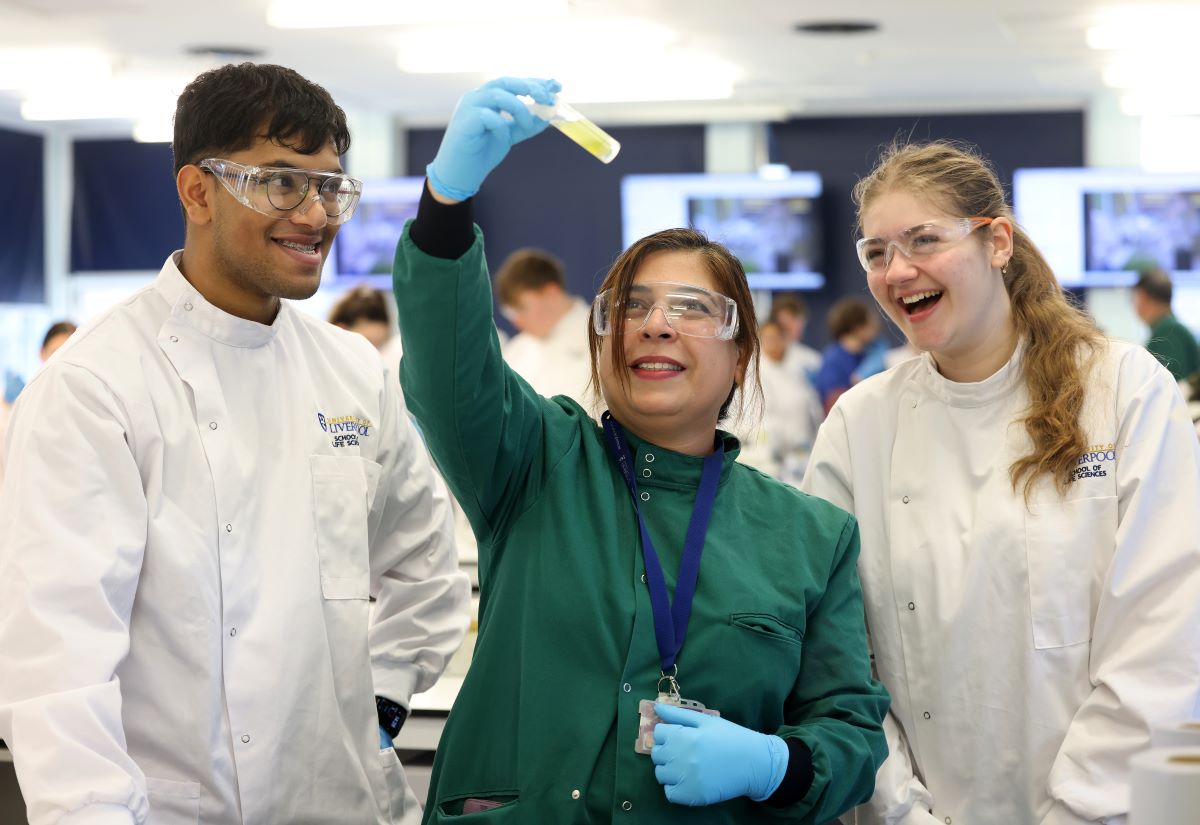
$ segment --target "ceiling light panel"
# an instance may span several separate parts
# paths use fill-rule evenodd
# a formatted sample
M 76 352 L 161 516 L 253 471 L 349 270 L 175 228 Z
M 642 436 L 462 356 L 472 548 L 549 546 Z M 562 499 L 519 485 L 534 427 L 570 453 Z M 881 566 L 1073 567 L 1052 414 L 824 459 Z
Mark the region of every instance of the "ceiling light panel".
M 273 28 L 300 29 L 346 27 L 371 27 L 515 20 L 520 19 L 546 19 L 566 16 L 568 12 L 567 0 L 439 0 L 343 0 L 332 7 L 326 0 L 274 0 L 268 8 L 267 21 Z M 442 45 L 456 50 L 460 46 L 454 41 L 445 41 Z

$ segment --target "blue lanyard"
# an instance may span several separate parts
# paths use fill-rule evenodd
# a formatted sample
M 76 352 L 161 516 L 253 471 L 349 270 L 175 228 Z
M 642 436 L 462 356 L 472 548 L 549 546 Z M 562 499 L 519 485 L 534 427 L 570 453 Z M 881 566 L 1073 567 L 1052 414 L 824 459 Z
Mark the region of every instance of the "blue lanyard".
M 670 600 L 660 562 L 640 510 L 632 457 L 622 427 L 606 411 L 602 417 L 607 444 L 628 486 L 638 520 L 657 644 L 664 674 L 674 666 L 686 635 L 705 538 L 714 506 L 723 461 L 724 447 L 721 438 L 717 435 L 714 452 L 704 459 L 702 474 L 686 536 L 674 600 Z

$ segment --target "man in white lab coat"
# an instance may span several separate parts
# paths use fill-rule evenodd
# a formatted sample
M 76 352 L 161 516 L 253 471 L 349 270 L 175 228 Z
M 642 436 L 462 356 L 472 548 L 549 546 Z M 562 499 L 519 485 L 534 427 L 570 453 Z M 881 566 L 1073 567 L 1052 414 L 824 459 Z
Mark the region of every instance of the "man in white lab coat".
M 495 277 L 495 291 L 503 314 L 518 330 L 518 334 L 503 345 L 502 352 L 507 363 L 540 394 L 547 397 L 565 395 L 588 407 L 588 388 L 591 372 L 587 333 L 590 322 L 590 306 L 566 291 L 565 273 L 562 263 L 550 253 L 534 248 L 523 248 L 512 253 L 502 264 Z
M 100 825 L 416 823 L 421 812 L 384 730 L 394 734 L 412 694 L 432 685 L 459 644 L 467 625 L 469 588 L 453 553 L 449 502 L 409 421 L 395 381 L 387 381 L 367 340 L 301 314 L 280 300 L 312 296 L 337 226 L 352 214 L 362 184 L 342 174 L 339 158 L 350 143 L 343 113 L 323 89 L 282 67 L 245 64 L 205 72 L 183 91 L 176 110 L 174 148 L 177 186 L 186 220 L 185 249 L 169 256 L 156 281 L 84 327 L 21 394 L 9 432 L 9 474 L 0 509 L 0 736 L 10 744 L 31 824 Z

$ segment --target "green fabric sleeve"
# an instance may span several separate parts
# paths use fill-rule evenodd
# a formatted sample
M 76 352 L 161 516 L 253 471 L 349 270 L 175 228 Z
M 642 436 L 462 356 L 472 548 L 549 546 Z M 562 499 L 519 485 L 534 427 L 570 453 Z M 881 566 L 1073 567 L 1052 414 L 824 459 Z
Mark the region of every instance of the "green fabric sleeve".
M 859 533 L 856 519 L 848 515 L 837 546 L 825 593 L 809 612 L 800 673 L 785 708 L 786 724 L 774 733 L 785 739 L 794 738 L 803 741 L 811 751 L 814 777 L 807 794 L 791 808 L 775 808 L 776 815 L 793 821 L 823 825 L 842 812 L 871 798 L 876 772 L 888 754 L 882 723 L 891 701 L 884 686 L 872 678 L 861 590 L 856 567 L 859 550 Z
M 530 497 L 537 496 L 543 476 L 530 470 L 544 458 L 544 419 L 548 406 L 567 414 L 537 394 L 503 362 L 492 312 L 492 299 L 481 231 L 475 226 L 475 241 L 461 257 L 451 260 L 427 255 L 413 243 L 408 222 L 397 247 L 393 275 L 403 347 L 401 382 L 409 408 L 418 422 L 431 453 L 480 540 L 480 553 L 486 553 L 493 537 Z M 481 573 L 488 560 L 481 558 Z

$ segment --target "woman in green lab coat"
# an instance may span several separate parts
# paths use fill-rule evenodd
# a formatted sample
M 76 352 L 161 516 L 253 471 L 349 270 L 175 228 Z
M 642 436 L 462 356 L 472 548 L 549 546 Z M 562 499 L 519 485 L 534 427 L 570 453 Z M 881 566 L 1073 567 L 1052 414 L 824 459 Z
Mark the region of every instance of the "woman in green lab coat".
M 744 271 L 729 251 L 686 229 L 658 233 L 635 244 L 614 263 L 594 304 L 590 339 L 594 377 L 608 410 L 601 427 L 568 397 L 541 398 L 502 362 L 495 330 L 482 234 L 471 222 L 471 196 L 512 145 L 546 127 L 516 96 L 552 104 L 557 83 L 503 78 L 470 93 L 458 105 L 433 164 L 416 219 L 407 226 L 396 253 L 395 278 L 404 348 L 402 378 L 407 400 L 478 539 L 481 593 L 479 633 L 474 659 L 438 749 L 425 822 L 556 823 L 824 823 L 869 797 L 886 749 L 881 725 L 889 700 L 870 672 L 856 564 L 857 524 L 846 513 L 736 462 L 738 441 L 716 427 L 758 355 L 756 325 Z M 696 702 L 720 714 L 697 713 Z

